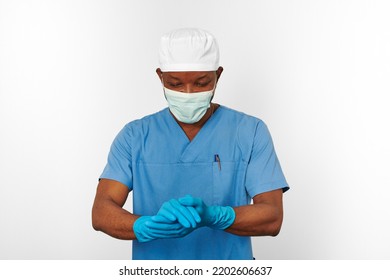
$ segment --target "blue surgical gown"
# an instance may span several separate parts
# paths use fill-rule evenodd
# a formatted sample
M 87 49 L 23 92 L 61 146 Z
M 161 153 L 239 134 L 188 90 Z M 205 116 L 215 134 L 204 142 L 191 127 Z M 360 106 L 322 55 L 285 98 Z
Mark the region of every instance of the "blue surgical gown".
M 221 105 L 204 125 L 192 141 L 188 139 L 184 132 L 172 116 L 168 108 L 156 113 L 128 123 L 117 135 L 110 149 L 107 164 L 100 178 L 116 180 L 127 186 L 133 193 L 133 213 L 139 215 L 155 215 L 163 203 L 173 198 L 179 198 L 188 194 L 202 198 L 207 205 L 238 206 L 250 204 L 253 197 L 258 194 L 277 189 L 285 191 L 289 188 L 283 174 L 267 127 L 262 120 L 231 109 Z M 235 235 L 224 231 L 203 227 L 182 238 L 156 240 L 144 243 L 133 240 L 133 259 L 253 259 L 250 237 Z

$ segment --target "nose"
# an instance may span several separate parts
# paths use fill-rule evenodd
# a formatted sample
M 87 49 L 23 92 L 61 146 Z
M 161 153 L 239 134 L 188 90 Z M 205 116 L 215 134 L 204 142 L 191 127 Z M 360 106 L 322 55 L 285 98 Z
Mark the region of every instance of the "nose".
M 193 91 L 192 92 L 192 88 L 191 84 L 186 84 L 183 88 L 182 92 L 187 93 L 192 93 Z

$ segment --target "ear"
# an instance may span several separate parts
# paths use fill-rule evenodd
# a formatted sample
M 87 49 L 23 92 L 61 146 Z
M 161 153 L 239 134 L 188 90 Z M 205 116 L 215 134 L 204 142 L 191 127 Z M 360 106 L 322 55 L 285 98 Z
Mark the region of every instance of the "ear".
M 220 66 L 216 71 L 217 79 L 217 83 L 223 71 L 223 67 Z
M 157 74 L 161 82 L 162 82 L 162 72 L 160 68 L 157 68 L 156 71 Z

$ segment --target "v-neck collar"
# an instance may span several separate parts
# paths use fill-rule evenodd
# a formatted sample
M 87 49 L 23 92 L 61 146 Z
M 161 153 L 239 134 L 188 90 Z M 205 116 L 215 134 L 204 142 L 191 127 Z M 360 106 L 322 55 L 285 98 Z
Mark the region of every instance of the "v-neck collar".
M 213 125 L 219 117 L 223 108 L 224 107 L 220 105 L 218 109 L 213 113 L 200 129 L 191 142 L 184 131 L 172 115 L 169 110 L 169 108 L 166 108 L 166 112 L 168 119 L 175 131 L 174 135 L 176 135 L 179 137 L 184 137 L 186 141 L 185 140 L 186 146 L 180 158 L 180 162 L 192 161 L 192 160 L 196 154 L 197 150 L 204 144 L 205 137 L 206 137 L 210 134 L 206 132 L 213 127 Z

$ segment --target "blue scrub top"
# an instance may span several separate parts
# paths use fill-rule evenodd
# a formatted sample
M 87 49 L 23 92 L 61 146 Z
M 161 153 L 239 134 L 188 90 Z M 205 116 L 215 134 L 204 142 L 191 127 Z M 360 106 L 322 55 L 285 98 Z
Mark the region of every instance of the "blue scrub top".
M 133 213 L 139 215 L 155 215 L 163 203 L 173 198 L 179 198 L 188 194 L 202 198 L 207 205 L 238 206 L 250 204 L 252 198 L 258 194 L 277 189 L 288 190 L 288 186 L 276 155 L 271 137 L 266 125 L 262 120 L 228 108 L 221 105 L 204 125 L 193 140 L 189 141 L 186 135 L 167 108 L 159 112 L 128 123 L 117 135 L 111 147 L 107 164 L 100 178 L 112 179 L 120 182 L 133 191 Z M 253 259 L 250 237 L 236 235 L 223 231 L 203 227 L 182 238 L 156 240 L 144 243 L 133 240 L 133 259 Z

